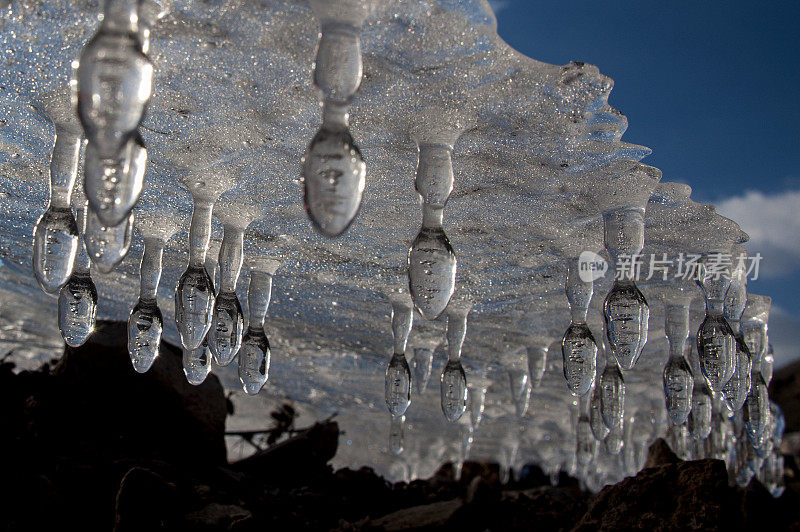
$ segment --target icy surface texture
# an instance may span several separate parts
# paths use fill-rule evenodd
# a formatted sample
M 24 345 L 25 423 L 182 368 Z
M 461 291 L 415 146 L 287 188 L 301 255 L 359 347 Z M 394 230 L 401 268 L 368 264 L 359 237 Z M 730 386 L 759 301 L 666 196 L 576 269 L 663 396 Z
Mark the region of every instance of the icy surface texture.
M 205 380 L 214 357 L 246 360 L 241 383 L 237 362 L 214 370 L 235 394 L 236 412 L 228 427 L 252 429 L 270 424 L 265 413 L 287 397 L 296 403 L 301 423 L 336 413 L 345 433 L 334 466 L 370 465 L 394 480 L 430 476 L 444 460 L 493 459 L 513 470 L 533 461 L 555 476 L 561 470 L 580 476 L 594 490 L 642 467 L 647 441 L 668 431 L 663 372 L 670 353 L 657 286 L 665 284 L 658 274 L 636 283 L 651 307 L 645 347 L 635 346 L 620 373 L 607 342 L 602 309 L 614 271 L 594 280 L 593 293 L 571 282 L 572 313 L 564 290 L 567 268 L 584 251 L 599 252 L 606 263 L 602 213 L 617 209 L 644 211 L 644 256 L 658 251 L 672 257 L 721 249 L 748 239 L 735 223 L 716 214 L 713 206 L 695 203 L 688 186 L 662 181 L 659 171 L 640 162 L 651 150 L 621 141 L 628 119 L 607 103 L 614 82 L 589 64 L 550 65 L 522 56 L 497 37 L 495 17 L 484 0 L 388 0 L 376 3 L 348 0 L 330 14 L 325 2 L 252 0 L 147 1 L 139 28 L 141 43 L 153 65 L 153 91 L 139 132 L 149 155 L 143 192 L 135 210 L 131 250 L 111 274 L 91 270 L 98 295 L 97 319 L 132 320 L 132 353 L 135 369 L 146 371 L 158 336 L 180 346 L 175 320 L 175 289 L 184 270 L 203 282 L 199 325 L 186 328 L 185 370 L 191 382 Z M 0 22 L 4 67 L 0 112 L 0 346 L 26 369 L 61 349 L 57 301 L 43 292 L 32 272 L 32 231 L 52 199 L 53 236 L 42 236 L 40 251 L 55 254 L 44 284 L 52 293 L 69 278 L 79 237 L 65 201 L 72 183 L 73 159 L 55 160 L 52 198 L 50 172 L 55 135 L 66 141 L 77 134 L 67 90 L 72 64 L 99 26 L 97 2 L 17 0 L 4 10 Z M 211 348 L 205 335 L 213 320 L 212 287 L 247 309 L 252 270 L 272 276 L 272 297 L 263 327 L 239 341 L 239 311 L 237 307 Z M 312 207 L 315 230 L 304 209 L 301 159 L 324 119 L 343 124 L 338 104 L 349 106 L 349 128 L 323 140 L 307 171 L 351 172 L 334 190 L 349 196 L 336 203 Z M 471 301 L 465 339 L 446 334 L 449 303 Z M 414 312 L 412 331 L 393 336 L 392 302 L 399 295 Z M 623 226 L 611 248 L 639 252 L 641 233 Z M 687 290 L 698 290 L 690 310 L 690 338 L 704 317 L 698 289 L 689 282 Z M 345 149 L 350 159 L 326 170 L 327 141 Z M 341 40 L 345 54 L 323 50 L 325 75 L 311 71 L 319 48 Z M 764 312 L 750 321 L 751 338 L 767 342 Z M 569 325 L 578 326 L 567 345 L 569 389 L 559 351 Z M 764 413 L 765 398 L 755 394 L 748 424 Z M 194 208 L 205 218 L 189 242 L 189 222 Z M 669 407 L 675 420 L 683 420 L 688 396 Z M 692 436 L 685 424 L 672 429 L 690 451 Z M 154 254 L 139 279 L 145 238 Z M 321 197 L 325 182 L 305 191 L 309 202 Z M 695 353 L 684 353 L 695 377 Z M 440 378 L 448 385 L 443 413 Z M 390 364 L 401 345 L 404 358 Z M 330 103 L 321 117 L 320 99 Z

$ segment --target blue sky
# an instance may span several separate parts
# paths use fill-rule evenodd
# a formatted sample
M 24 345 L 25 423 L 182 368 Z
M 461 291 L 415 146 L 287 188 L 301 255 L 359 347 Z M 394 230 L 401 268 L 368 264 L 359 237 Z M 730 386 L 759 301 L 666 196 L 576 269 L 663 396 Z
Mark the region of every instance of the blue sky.
M 590 62 L 616 81 L 610 102 L 628 117 L 630 126 L 623 139 L 653 148 L 653 154 L 643 161 L 663 170 L 664 180 L 685 182 L 692 186 L 694 200 L 714 203 L 722 213 L 736 220 L 752 237 L 747 249 L 763 253 L 763 276 L 749 288 L 772 297 L 776 308 L 769 327 L 778 358 L 785 360 L 800 355 L 791 334 L 800 326 L 800 163 L 800 65 L 797 40 L 800 2 L 688 1 L 645 0 L 605 2 L 594 0 L 567 0 L 536 2 L 529 0 L 492 0 L 497 15 L 499 34 L 513 47 L 536 59 L 560 65 L 573 60 Z

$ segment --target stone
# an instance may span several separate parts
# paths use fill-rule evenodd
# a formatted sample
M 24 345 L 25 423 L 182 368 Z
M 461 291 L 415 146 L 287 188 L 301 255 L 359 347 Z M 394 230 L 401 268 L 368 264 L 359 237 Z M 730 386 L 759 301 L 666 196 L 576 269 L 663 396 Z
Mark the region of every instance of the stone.
M 669 464 L 674 464 L 682 461 L 678 457 L 672 450 L 667 442 L 663 438 L 658 438 L 649 446 L 648 455 L 644 468 L 651 468 Z

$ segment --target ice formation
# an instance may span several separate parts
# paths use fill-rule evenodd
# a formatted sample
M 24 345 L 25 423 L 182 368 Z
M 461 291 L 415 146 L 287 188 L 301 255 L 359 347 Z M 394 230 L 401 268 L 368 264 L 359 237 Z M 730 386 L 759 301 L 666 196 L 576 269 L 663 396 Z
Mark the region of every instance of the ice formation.
M 661 171 L 641 163 L 649 149 L 622 141 L 628 119 L 607 103 L 613 82 L 589 64 L 550 65 L 522 56 L 497 37 L 495 17 L 485 0 L 220 1 L 108 0 L 100 14 L 95 4 L 60 0 L 38 4 L 23 0 L 7 5 L 0 26 L 6 68 L 0 96 L 0 187 L 5 215 L 0 226 L 3 349 L 24 346 L 29 358 L 55 353 L 61 344 L 54 295 L 64 294 L 65 307 L 78 309 L 81 320 L 61 324 L 70 343 L 81 343 L 94 316 L 92 291 L 77 281 L 90 278 L 101 295 L 96 317 L 129 321 L 129 352 L 136 371 L 146 372 L 157 356 L 160 338 L 182 346 L 186 378 L 197 385 L 215 368 L 225 386 L 254 394 L 252 411 L 267 411 L 277 397 L 288 397 L 310 416 L 337 413 L 349 440 L 336 457 L 336 465 L 370 465 L 394 479 L 428 476 L 446 459 L 458 465 L 469 457 L 495 459 L 508 471 L 535 461 L 555 477 L 565 470 L 595 490 L 641 468 L 648 440 L 666 433 L 681 456 L 725 456 L 735 480 L 744 481 L 757 474 L 775 495 L 782 491 L 779 415 L 771 412 L 767 390 L 772 360 L 768 338 L 769 300 L 747 293 L 736 272 L 719 280 L 701 276 L 709 316 L 693 349 L 703 306 L 693 281 L 666 279 L 644 257 L 682 258 L 731 250 L 748 239 L 736 224 L 691 198 L 690 187 L 662 180 Z M 582 251 L 609 267 L 590 281 L 579 277 Z M 89 206 L 83 230 L 74 217 L 86 197 Z M 739 328 L 735 323 L 745 296 L 748 300 Z M 88 255 L 79 253 L 82 235 Z

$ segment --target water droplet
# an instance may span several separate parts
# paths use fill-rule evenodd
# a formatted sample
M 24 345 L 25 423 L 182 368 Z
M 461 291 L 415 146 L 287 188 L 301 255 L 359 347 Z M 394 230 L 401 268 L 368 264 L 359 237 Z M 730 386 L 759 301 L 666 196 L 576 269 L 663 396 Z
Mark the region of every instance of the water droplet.
M 759 368 L 762 360 L 768 349 L 767 330 L 766 324 L 757 320 L 750 320 L 741 324 L 742 332 L 744 341 L 750 352 L 752 357 L 752 362 L 755 367 Z
M 143 117 L 152 89 L 153 65 L 142 51 L 135 24 L 131 27 L 113 26 L 121 21 L 113 21 L 111 16 L 106 16 L 98 32 L 83 48 L 76 74 L 77 88 L 78 114 L 89 142 L 95 146 L 102 158 L 114 158 L 135 133 Z
M 773 375 L 774 361 L 774 357 L 772 345 L 768 344 L 767 352 L 762 359 L 761 366 L 760 370 L 763 377 L 768 387 Z
M 487 390 L 485 387 L 480 386 L 469 389 L 470 413 L 470 425 L 474 431 L 480 426 L 485 407 L 485 401 Z
M 646 343 L 649 318 L 649 308 L 645 298 L 633 281 L 627 280 L 617 280 L 604 301 L 604 314 L 606 325 L 607 337 L 612 353 L 622 367 L 627 370 L 632 369 L 638 360 Z
M 748 437 L 753 447 L 761 447 L 764 443 L 766 437 L 771 436 L 767 434 L 767 428 L 769 424 L 769 399 L 767 386 L 760 372 L 753 371 L 751 375 L 751 387 L 742 411 L 744 421 Z
M 413 323 L 413 312 L 410 306 L 405 304 L 405 302 L 392 300 L 392 305 L 391 320 L 392 332 L 394 343 L 394 354 L 404 354 L 407 346 L 407 341 L 411 331 Z
M 322 235 L 330 238 L 337 237 L 344 233 L 351 224 L 359 210 L 365 185 L 366 167 L 360 151 L 346 128 L 329 129 L 323 124 L 309 146 L 302 163 L 305 208 L 314 228 Z
M 527 347 L 527 359 L 530 381 L 533 388 L 538 388 L 541 384 L 543 378 L 546 371 L 548 349 L 540 347 Z
M 624 412 L 625 385 L 623 376 L 618 365 L 610 358 L 600 380 L 600 392 L 601 412 L 604 423 L 608 428 L 612 430 L 616 427 L 622 427 Z
M 671 356 L 668 361 L 664 369 L 664 392 L 667 412 L 671 422 L 676 425 L 680 425 L 686 422 L 692 407 L 692 394 L 694 385 L 694 381 L 688 364 L 684 356 Z
M 568 388 L 573 395 L 580 396 L 586 394 L 593 386 L 596 373 L 596 362 L 598 347 L 590 330 L 585 323 L 572 323 L 568 328 L 562 340 L 563 371 Z
M 621 422 L 618 424 L 611 428 L 610 429 L 608 434 L 604 440 L 603 440 L 606 451 L 611 455 L 618 455 L 622 451 L 625 441 L 624 443 L 623 423 Z
M 211 326 L 208 334 L 209 340 L 209 347 L 214 356 L 217 363 L 221 366 L 227 366 L 235 357 L 241 347 L 244 329 L 244 320 L 242 308 L 236 293 L 221 293 L 216 296 L 212 316 Z
M 694 388 L 692 395 L 692 407 L 687 419 L 687 426 L 691 434 L 695 439 L 702 440 L 707 438 L 711 431 L 712 408 L 713 398 L 711 393 L 705 386 L 699 385 Z
M 753 476 L 753 472 L 750 467 L 748 461 L 748 452 L 752 453 L 752 449 L 746 437 L 742 437 L 738 439 L 735 451 L 735 463 L 734 474 L 737 485 L 743 488 L 746 488 Z
M 691 458 L 691 449 L 692 439 L 686 424 L 682 424 L 680 425 L 672 425 L 670 426 L 668 435 L 670 440 L 670 445 L 675 454 L 682 459 L 687 460 Z
M 602 396 L 600 386 L 596 385 L 592 394 L 590 406 L 590 423 L 592 432 L 595 438 L 599 441 L 605 440 L 609 432 L 609 429 L 602 417 L 601 407 L 602 403 L 601 396 Z
M 515 407 L 515 412 L 518 417 L 525 417 L 529 406 L 531 393 L 531 387 L 528 374 L 526 370 L 513 369 L 508 372 L 512 402 Z
M 406 419 L 404 415 L 400 415 L 391 417 L 388 445 L 388 447 L 391 453 L 395 455 L 400 455 L 404 450 L 404 428 Z
M 730 407 L 735 412 L 741 410 L 748 396 L 751 384 L 751 380 L 752 362 L 750 353 L 740 336 L 735 336 L 736 360 L 736 366 L 732 377 L 724 386 L 722 390 L 723 396 Z
M 435 319 L 445 310 L 455 290 L 455 280 L 457 263 L 454 251 L 446 235 L 441 227 L 423 227 L 413 242 L 408 255 L 408 264 L 409 288 L 415 307 L 425 318 L 431 320 Z
M 215 303 L 214 286 L 204 267 L 200 266 L 189 266 L 180 279 L 175 294 L 175 313 L 176 325 L 184 348 L 192 350 L 200 348 L 211 326 L 211 314 Z
M 457 421 L 466 410 L 468 395 L 466 376 L 460 360 L 449 360 L 446 365 L 441 376 L 441 402 L 442 410 L 447 420 L 451 422 Z
M 148 371 L 158 356 L 163 328 L 163 321 L 161 312 L 155 300 L 144 300 L 140 299 L 131 312 L 128 322 L 128 350 L 134 369 L 141 374 Z
M 411 375 L 409 366 L 403 353 L 395 353 L 388 364 L 385 376 L 385 400 L 389 411 L 392 416 L 399 416 L 403 415 L 411 404 Z
M 89 209 L 84 239 L 87 251 L 92 262 L 101 273 L 109 273 L 124 259 L 131 246 L 134 220 L 134 213 L 130 214 L 127 220 L 117 226 L 109 227 L 104 225 L 93 211 Z
M 69 280 L 60 290 L 58 307 L 59 311 L 58 321 L 62 336 L 67 344 L 72 347 L 77 347 L 83 344 L 93 332 L 95 327 L 97 306 L 97 292 L 91 277 L 88 273 L 72 275 Z
M 189 383 L 196 386 L 204 382 L 211 370 L 211 355 L 207 342 L 204 338 L 200 345 L 194 349 L 183 348 L 183 364 L 184 372 Z
M 325 99 L 339 101 L 349 101 L 358 89 L 362 75 L 362 62 L 359 27 L 338 21 L 328 21 L 323 18 L 321 35 L 315 60 L 314 83 L 321 91 Z
M 697 333 L 697 344 L 700 368 L 711 390 L 715 392 L 721 392 L 726 383 L 731 379 L 735 370 L 736 362 L 736 343 L 734 334 L 724 317 L 720 314 L 707 314 Z
M 139 135 L 129 141 L 116 157 L 102 160 L 93 144 L 88 144 L 85 151 L 84 170 L 84 189 L 91 208 L 103 225 L 112 227 L 121 224 L 128 216 L 138 200 L 143 188 L 147 159 L 147 151 Z
M 78 228 L 70 208 L 56 208 L 50 207 L 42 216 L 37 223 L 34 233 L 33 256 L 33 267 L 35 276 L 42 289 L 49 294 L 57 294 L 62 286 L 66 284 L 72 273 L 79 242 Z
M 589 419 L 585 416 L 581 416 L 576 426 L 576 460 L 579 465 L 585 466 L 591 463 L 594 459 L 597 448 L 597 441 L 594 436 Z
M 250 327 L 244 337 L 239 354 L 239 378 L 244 391 L 251 395 L 258 394 L 268 380 L 271 357 L 270 345 L 267 337 L 262 328 L 255 329 Z
M 414 371 L 414 380 L 417 384 L 414 388 L 418 394 L 424 393 L 427 388 L 432 373 L 433 353 L 433 349 L 422 347 L 414 348 L 414 358 L 412 362 Z

